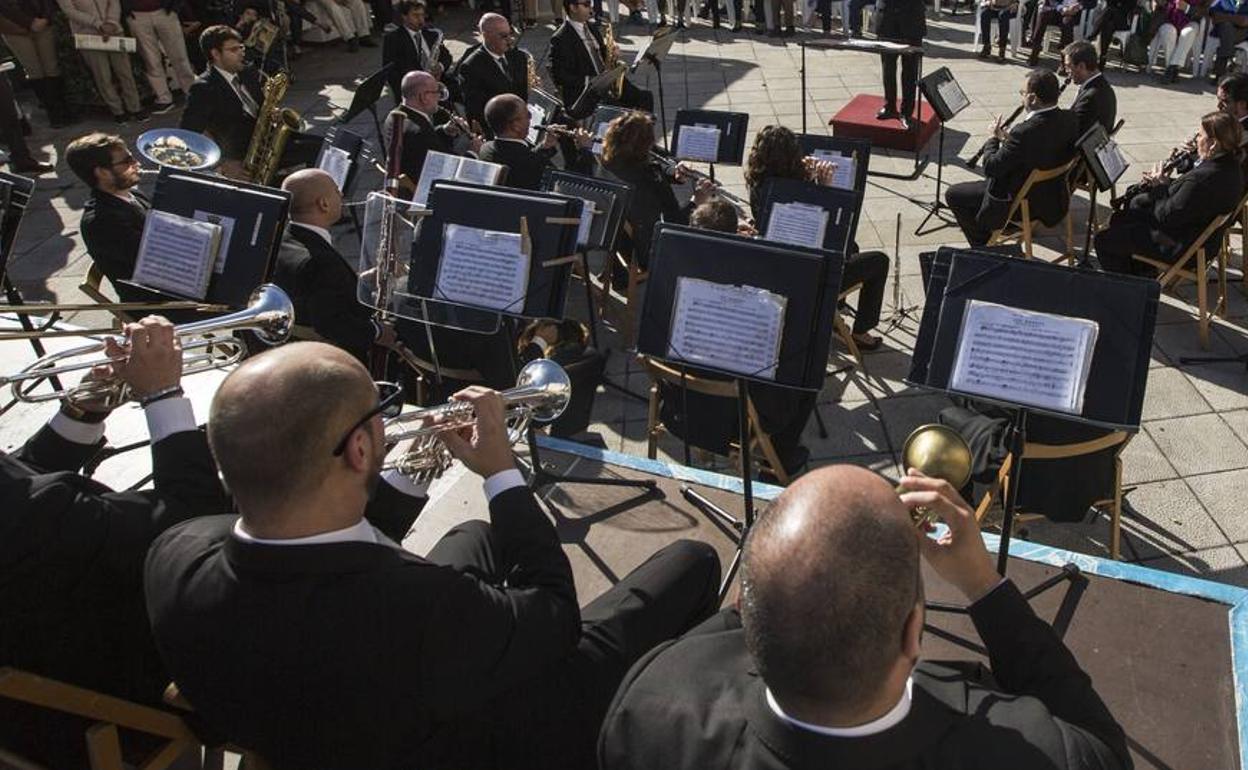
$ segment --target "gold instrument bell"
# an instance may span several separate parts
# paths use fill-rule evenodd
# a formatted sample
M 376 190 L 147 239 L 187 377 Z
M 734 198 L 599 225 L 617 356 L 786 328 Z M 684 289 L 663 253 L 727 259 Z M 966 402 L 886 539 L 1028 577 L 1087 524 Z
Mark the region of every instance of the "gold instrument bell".
M 945 480 L 956 489 L 961 489 L 970 479 L 972 468 L 972 454 L 969 446 L 958 432 L 946 426 L 938 424 L 924 424 L 914 429 L 904 443 L 901 456 L 903 473 L 913 468 L 928 476 Z M 916 526 L 934 523 L 937 517 L 936 512 L 924 507 L 917 507 L 910 512 Z M 897 492 L 903 491 L 899 485 Z

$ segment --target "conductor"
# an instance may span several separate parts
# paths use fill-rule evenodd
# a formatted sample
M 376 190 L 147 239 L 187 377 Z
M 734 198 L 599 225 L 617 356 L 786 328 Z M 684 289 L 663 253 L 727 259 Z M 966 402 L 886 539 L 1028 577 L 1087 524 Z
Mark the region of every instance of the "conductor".
M 918 76 L 919 55 L 906 55 L 902 57 L 900 113 L 897 109 L 897 61 L 899 54 L 884 52 L 881 56 L 884 91 L 884 105 L 876 116 L 878 120 L 899 119 L 904 128 L 910 129 L 914 110 Z M 925 8 L 923 0 L 877 0 L 877 35 L 882 40 L 921 47 L 926 31 Z

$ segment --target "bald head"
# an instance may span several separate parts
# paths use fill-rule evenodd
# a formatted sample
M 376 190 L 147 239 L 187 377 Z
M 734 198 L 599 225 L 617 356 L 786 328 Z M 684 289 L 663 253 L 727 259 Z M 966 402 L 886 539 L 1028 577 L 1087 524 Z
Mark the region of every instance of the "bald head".
M 519 125 L 527 113 L 527 105 L 525 101 L 516 95 L 507 93 L 495 96 L 488 101 L 484 109 L 484 117 L 492 132 L 497 136 L 504 136 L 510 138 L 524 138 L 528 132 L 528 125 Z
M 402 78 L 400 89 L 404 104 L 409 107 L 430 114 L 436 109 L 440 89 L 438 81 L 429 73 L 419 70 L 409 72 Z
M 747 644 L 768 687 L 785 703 L 814 703 L 850 710 L 874 697 L 900 656 L 903 629 L 920 596 L 917 537 L 907 511 L 889 483 L 871 471 L 853 465 L 823 467 L 803 476 L 785 490 L 753 527 L 744 552 L 742 614 Z
M 326 172 L 320 169 L 310 168 L 297 171 L 286 178 L 281 187 L 292 195 L 290 212 L 292 221 L 323 226 L 322 220 L 328 220 L 331 225 L 341 216 L 341 194 L 333 178 Z
M 481 18 L 478 24 L 478 30 L 482 43 L 488 51 L 496 56 L 502 55 L 509 49 L 511 41 L 511 28 L 507 19 L 502 15 L 495 13 L 486 13 Z
M 376 404 L 377 394 L 367 371 L 354 357 L 339 348 L 321 343 L 296 341 L 249 358 L 225 379 L 212 401 L 207 438 L 227 486 L 234 495 L 246 521 L 262 520 L 268 511 L 281 507 L 284 502 L 317 494 L 322 485 L 335 482 L 334 466 L 343 462 L 332 451 L 351 425 Z

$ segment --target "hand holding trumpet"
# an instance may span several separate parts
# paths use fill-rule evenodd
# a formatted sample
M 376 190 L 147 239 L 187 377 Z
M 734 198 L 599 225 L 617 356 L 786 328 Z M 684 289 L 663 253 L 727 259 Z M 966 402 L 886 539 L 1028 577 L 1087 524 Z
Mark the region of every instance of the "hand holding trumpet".
M 98 369 L 111 369 L 112 375 L 129 385 L 131 393 L 137 399 L 180 385 L 183 367 L 182 345 L 176 334 L 174 325 L 163 317 L 151 315 L 123 328 L 124 344 L 112 337 L 105 339 L 105 355 L 113 362 L 107 367 L 98 367 L 91 374 L 102 375 L 107 373 Z
M 923 556 L 942 578 L 952 584 L 972 603 L 983 597 L 1001 581 L 1001 575 L 996 571 L 991 558 L 983 543 L 975 515 L 951 484 L 945 480 L 929 477 L 911 467 L 899 484 L 901 502 L 909 508 L 923 508 L 931 511 L 948 526 L 938 539 L 927 536 L 935 528 L 931 523 L 916 530 Z

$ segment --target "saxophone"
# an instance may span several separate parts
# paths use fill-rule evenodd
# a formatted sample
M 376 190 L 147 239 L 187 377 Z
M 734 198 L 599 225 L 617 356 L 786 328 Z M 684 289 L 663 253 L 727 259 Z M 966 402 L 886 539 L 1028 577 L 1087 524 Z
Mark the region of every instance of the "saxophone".
M 609 22 L 604 22 L 602 36 L 603 44 L 606 54 L 603 62 L 604 70 L 608 71 L 614 68 L 619 64 L 620 56 L 620 49 L 614 38 L 613 25 Z M 624 68 L 619 74 L 608 95 L 612 100 L 618 100 L 622 94 L 624 80 L 628 69 Z
M 264 99 L 259 111 L 255 127 L 243 162 L 246 178 L 254 184 L 268 185 L 273 178 L 290 135 L 298 130 L 301 119 L 299 113 L 289 108 L 281 108 L 280 103 L 289 85 L 289 75 L 283 71 L 271 76 L 263 85 Z
M 522 51 L 526 54 L 527 77 L 527 82 L 529 90 L 539 89 L 541 85 L 540 77 L 537 71 L 535 59 L 532 54 L 527 51 Z

